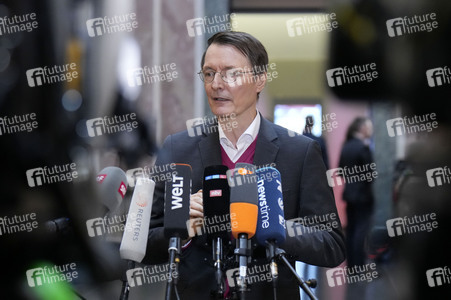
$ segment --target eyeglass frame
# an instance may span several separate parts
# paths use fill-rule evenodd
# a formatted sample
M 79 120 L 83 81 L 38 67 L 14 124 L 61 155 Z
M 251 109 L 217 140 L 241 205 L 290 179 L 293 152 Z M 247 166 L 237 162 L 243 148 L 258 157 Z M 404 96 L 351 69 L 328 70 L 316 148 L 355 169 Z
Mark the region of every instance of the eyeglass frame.
M 236 82 L 238 78 L 236 76 L 235 79 L 232 81 L 228 81 L 223 78 L 227 76 L 222 74 L 224 72 L 235 70 L 239 70 L 241 68 L 230 68 L 232 69 L 227 69 L 219 71 L 215 71 L 211 69 L 211 72 L 214 72 L 214 76 L 213 76 L 211 81 L 205 81 L 205 78 L 204 73 L 202 70 L 197 73 L 202 81 L 205 83 L 209 84 L 213 82 L 216 76 L 216 73 L 219 73 L 222 80 L 227 83 L 232 83 Z M 248 73 L 254 73 L 254 71 L 239 71 L 240 73 L 240 75 Z

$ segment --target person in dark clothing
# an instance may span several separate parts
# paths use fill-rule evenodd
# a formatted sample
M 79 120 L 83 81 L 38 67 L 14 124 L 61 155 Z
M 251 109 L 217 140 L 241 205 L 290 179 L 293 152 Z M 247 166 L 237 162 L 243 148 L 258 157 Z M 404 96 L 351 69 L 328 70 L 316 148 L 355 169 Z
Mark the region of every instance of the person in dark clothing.
M 208 40 L 208 47 L 202 59 L 200 76 L 203 81 L 211 111 L 217 118 L 217 124 L 199 125 L 200 133 L 194 136 L 186 130 L 167 137 L 156 162 L 156 166 L 163 166 L 172 163 L 180 163 L 189 164 L 192 168 L 192 193 L 190 199 L 190 219 L 203 218 L 202 180 L 204 169 L 209 166 L 222 164 L 232 168 L 238 162 L 250 162 L 257 166 L 273 165 L 281 172 L 283 201 L 287 230 L 295 227 L 293 219 L 311 216 L 317 216 L 337 214 L 333 192 L 327 182 L 326 170 L 321 158 L 320 148 L 316 142 L 303 136 L 290 136 L 287 129 L 276 125 L 265 119 L 257 110 L 257 99 L 266 82 L 266 72 L 261 68 L 269 63 L 266 51 L 259 41 L 251 35 L 241 32 L 222 32 L 216 34 Z M 178 288 L 181 299 L 205 299 L 216 298 L 211 292 L 216 290 L 214 261 L 212 259 L 212 249 L 205 234 L 198 234 L 183 242 L 182 252 L 180 256 Z M 297 260 L 310 264 L 327 267 L 335 267 L 345 260 L 345 246 L 341 226 L 330 231 L 319 231 L 308 234 L 287 234 L 287 239 L 281 246 L 286 252 L 291 263 Z M 164 182 L 156 182 L 147 250 L 144 264 L 160 264 L 168 261 L 168 240 L 164 235 Z M 277 294 L 278 299 L 299 299 L 299 288 L 296 281 L 285 266 L 279 264 L 279 272 Z M 273 291 L 273 285 L 267 279 L 252 283 L 246 299 L 266 299 Z M 254 237 L 251 241 L 252 249 L 252 260 L 248 268 L 268 265 L 264 247 L 258 246 Z M 237 268 L 234 255 L 228 257 L 227 253 L 233 253 L 234 243 L 230 242 L 224 246 L 226 273 Z M 230 289 L 223 298 L 232 299 L 237 285 L 228 279 L 226 283 Z M 226 123 L 230 121 L 226 116 L 233 116 L 233 120 L 237 126 L 228 127 Z M 305 229 L 302 224 L 298 224 L 301 230 Z M 230 132 L 223 128 L 231 128 Z
M 306 122 L 305 127 L 303 133 L 303 135 L 312 139 L 318 142 L 320 146 L 322 154 L 323 161 L 325 165 L 326 169 L 329 169 L 329 164 L 326 145 L 325 140 L 321 137 L 316 136 L 312 134 L 312 130 L 314 123 L 314 121 L 313 116 L 310 115 L 306 117 Z
M 364 247 L 365 238 L 369 230 L 373 209 L 372 180 L 355 180 L 364 178 L 361 176 L 354 176 L 374 171 L 370 168 L 375 166 L 367 140 L 373 135 L 372 122 L 367 118 L 357 117 L 348 128 L 346 139 L 341 152 L 339 167 L 342 168 L 342 175 L 346 182 L 343 194 L 343 198 L 347 205 L 347 221 L 346 234 L 347 260 L 348 266 L 360 265 L 364 265 L 366 261 L 366 255 Z

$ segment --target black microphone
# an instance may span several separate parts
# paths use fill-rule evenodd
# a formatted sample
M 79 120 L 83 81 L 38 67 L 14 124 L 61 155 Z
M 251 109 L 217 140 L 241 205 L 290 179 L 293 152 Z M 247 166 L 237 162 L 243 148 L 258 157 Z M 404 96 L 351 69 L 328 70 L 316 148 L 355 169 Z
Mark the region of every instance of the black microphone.
M 45 224 L 46 231 L 50 233 L 56 234 L 60 234 L 64 235 L 68 233 L 71 229 L 71 220 L 67 217 L 63 217 L 52 220 L 46 221 Z
M 168 249 L 169 255 L 169 273 L 166 292 L 166 298 L 167 300 L 171 299 L 173 286 L 177 283 L 179 255 L 181 251 L 180 240 L 188 238 L 187 222 L 189 218 L 189 210 L 191 190 L 192 167 L 187 164 L 175 163 L 175 169 L 170 180 L 166 181 L 165 190 L 164 230 L 164 234 L 166 238 L 169 238 L 169 245 Z
M 230 189 L 227 180 L 227 167 L 223 165 L 208 166 L 204 171 L 203 188 L 203 192 L 204 228 L 207 235 L 207 241 L 212 243 L 213 256 L 217 286 L 217 297 L 222 299 L 225 292 L 225 288 L 223 270 L 223 242 L 230 239 L 230 233 L 231 229 L 230 224 Z
M 278 267 L 275 259 L 277 246 L 282 244 L 286 240 L 285 224 L 281 178 L 279 171 L 272 167 L 266 167 L 257 170 L 258 182 L 257 180 L 258 192 L 258 217 L 256 234 L 255 234 L 258 244 L 267 247 L 267 256 L 270 262 L 270 267 L 274 289 L 274 298 L 276 298 L 276 287 L 278 276 Z
M 251 255 L 251 251 L 248 239 L 252 238 L 256 230 L 258 214 L 257 199 L 258 197 L 256 167 L 253 165 L 245 163 L 237 163 L 234 170 L 227 170 L 227 177 L 230 188 L 230 215 L 232 231 L 233 236 L 237 239 L 237 246 L 234 252 L 239 262 L 239 277 L 238 282 L 240 287 L 241 297 L 243 300 L 247 287 L 247 265 Z

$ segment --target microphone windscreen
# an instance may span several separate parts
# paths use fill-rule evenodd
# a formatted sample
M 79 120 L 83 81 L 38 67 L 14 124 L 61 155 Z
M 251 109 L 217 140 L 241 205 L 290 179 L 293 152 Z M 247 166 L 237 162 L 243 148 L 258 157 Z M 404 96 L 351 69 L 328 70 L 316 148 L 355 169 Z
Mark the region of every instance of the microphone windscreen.
M 104 204 L 109 210 L 111 212 L 115 211 L 121 203 L 124 197 L 127 190 L 127 178 L 125 172 L 121 169 L 117 167 L 110 166 L 103 169 L 97 174 L 96 180 L 98 184 L 98 194 L 100 198 L 102 204 Z
M 184 239 L 188 238 L 187 222 L 189 218 L 189 212 L 191 189 L 191 185 L 192 169 L 190 165 L 177 163 L 176 162 L 174 171 L 170 180 L 166 181 L 165 190 L 164 228 L 164 234 L 166 238 L 177 237 Z
M 258 191 L 258 217 L 256 235 L 256 239 L 260 245 L 266 245 L 266 241 L 273 241 L 280 245 L 285 241 L 286 237 L 282 190 L 281 177 L 280 172 L 276 169 L 272 167 L 266 167 L 257 170 L 258 182 L 257 181 Z
M 252 238 L 256 231 L 257 220 L 258 214 L 258 208 L 255 204 L 245 203 L 241 202 L 241 203 L 236 202 L 230 204 L 230 214 L 232 234 L 236 240 L 239 234 L 244 233 L 248 235 L 248 239 Z
M 237 163 L 235 169 L 227 170 L 227 178 L 230 188 L 230 203 L 238 202 L 242 202 L 249 203 L 257 205 L 257 180 L 256 169 L 254 165 L 245 163 Z
M 229 170 L 227 172 L 227 177 L 230 188 L 230 214 L 232 233 L 236 239 L 240 233 L 247 233 L 250 239 L 255 233 L 258 215 L 257 200 L 258 202 L 257 181 L 256 168 L 254 165 L 245 163 L 237 163 L 235 169 Z
M 204 171 L 203 186 L 203 200 L 204 222 L 205 230 L 207 234 L 207 240 L 210 241 L 216 237 L 221 237 L 224 241 L 230 237 L 229 231 L 230 231 L 230 188 L 227 181 L 227 177 L 226 173 L 228 169 L 225 165 L 207 166 Z
M 120 247 L 120 255 L 122 259 L 129 259 L 137 262 L 141 262 L 145 255 L 146 251 L 149 227 L 150 220 L 153 201 L 153 195 L 155 186 L 155 182 L 153 180 L 146 178 L 138 178 L 135 187 L 132 197 L 122 240 Z

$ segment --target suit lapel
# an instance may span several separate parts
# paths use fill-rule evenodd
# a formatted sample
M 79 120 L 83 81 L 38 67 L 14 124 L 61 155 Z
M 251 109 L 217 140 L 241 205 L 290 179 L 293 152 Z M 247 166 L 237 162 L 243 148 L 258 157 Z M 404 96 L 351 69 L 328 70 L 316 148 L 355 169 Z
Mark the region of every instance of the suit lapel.
M 259 166 L 275 162 L 276 156 L 278 152 L 279 148 L 276 142 L 278 136 L 274 129 L 272 125 L 269 121 L 262 117 L 261 118 L 261 122 L 257 140 L 256 148 L 254 156 L 254 162 L 253 160 L 254 165 Z

